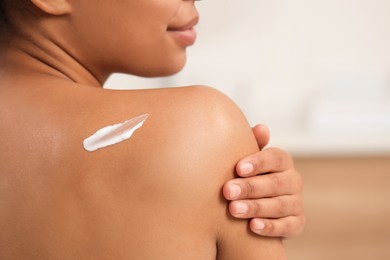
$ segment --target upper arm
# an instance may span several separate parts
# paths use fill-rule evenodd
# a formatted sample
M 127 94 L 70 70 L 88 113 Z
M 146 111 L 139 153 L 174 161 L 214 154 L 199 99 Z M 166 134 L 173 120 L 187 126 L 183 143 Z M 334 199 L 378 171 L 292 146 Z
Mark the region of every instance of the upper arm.
M 202 115 L 201 121 L 203 126 L 200 131 L 199 128 L 191 130 L 193 136 L 200 136 L 207 145 L 200 149 L 196 149 L 192 152 L 196 155 L 196 161 L 198 172 L 205 172 L 203 184 L 207 186 L 208 194 L 204 199 L 209 200 L 204 204 L 210 209 L 217 209 L 209 211 L 209 218 L 211 219 L 214 230 L 218 253 L 218 259 L 222 259 L 226 260 L 231 259 L 284 259 L 284 250 L 280 239 L 276 238 L 266 238 L 255 235 L 249 230 L 247 220 L 240 220 L 232 218 L 227 210 L 227 203 L 222 196 L 222 187 L 226 181 L 236 177 L 235 172 L 235 166 L 238 161 L 245 156 L 258 151 L 258 147 L 251 129 L 245 118 L 237 106 L 229 99 L 217 91 L 205 88 L 198 91 L 200 112 Z M 207 134 L 199 133 L 199 131 L 206 132 Z

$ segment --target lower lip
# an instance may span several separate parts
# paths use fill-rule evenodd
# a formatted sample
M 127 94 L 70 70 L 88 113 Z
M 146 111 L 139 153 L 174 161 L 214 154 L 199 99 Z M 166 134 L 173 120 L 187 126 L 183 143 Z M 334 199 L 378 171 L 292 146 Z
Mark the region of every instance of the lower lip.
M 187 46 L 193 45 L 195 43 L 197 35 L 196 36 L 196 32 L 194 28 L 189 28 L 191 29 L 183 30 L 170 30 L 168 31 L 171 35 L 182 43 Z

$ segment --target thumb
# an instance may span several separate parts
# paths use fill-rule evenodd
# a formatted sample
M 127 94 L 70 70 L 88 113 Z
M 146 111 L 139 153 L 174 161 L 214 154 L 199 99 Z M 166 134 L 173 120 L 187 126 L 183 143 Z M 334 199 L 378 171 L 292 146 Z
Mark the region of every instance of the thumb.
M 258 144 L 259 149 L 261 150 L 269 143 L 270 139 L 270 133 L 269 129 L 266 125 L 260 124 L 258 125 L 257 125 L 252 129 L 255 136 L 256 140 Z

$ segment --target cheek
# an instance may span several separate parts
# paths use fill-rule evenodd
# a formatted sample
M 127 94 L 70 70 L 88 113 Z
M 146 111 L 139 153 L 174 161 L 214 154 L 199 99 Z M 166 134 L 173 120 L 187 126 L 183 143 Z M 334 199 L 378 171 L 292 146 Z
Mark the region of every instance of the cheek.
M 121 46 L 119 53 L 116 54 L 121 64 L 121 69 L 128 73 L 146 76 L 161 76 L 173 74 L 183 68 L 186 60 L 186 52 L 184 47 L 179 45 L 167 32 L 167 28 L 173 17 L 176 16 L 182 0 L 143 0 L 141 5 L 139 1 L 135 1 L 137 6 L 132 7 L 138 12 L 132 12 L 129 16 L 122 15 L 122 20 L 119 33 L 122 37 L 121 42 L 111 47 L 118 52 L 118 46 Z
M 115 40 L 109 42 L 112 52 L 108 58 L 108 62 L 112 62 L 111 67 L 115 70 L 120 70 L 120 72 L 129 73 L 144 76 L 161 76 L 170 75 L 176 73 L 183 68 L 186 60 L 186 52 L 185 48 L 177 43 L 168 33 L 165 26 L 157 26 L 149 24 L 145 24 L 141 27 L 133 26 L 119 28 L 122 31 L 118 34 L 122 37 L 116 37 Z
M 148 44 L 138 45 L 138 47 L 131 48 L 127 51 L 124 49 L 117 53 L 119 63 L 117 69 L 124 73 L 128 73 L 140 76 L 168 76 L 176 73 L 182 69 L 186 61 L 186 53 L 185 49 L 177 45 L 167 37 L 161 37 L 162 41 L 154 42 L 148 46 Z
M 88 40 L 90 42 L 89 46 L 95 45 L 95 53 L 99 53 L 99 57 L 95 57 L 95 61 L 99 62 L 101 67 L 112 72 L 120 72 L 133 74 L 143 76 L 163 76 L 173 74 L 177 72 L 184 66 L 186 58 L 185 48 L 177 44 L 169 35 L 166 30 L 169 22 L 176 14 L 178 5 L 166 0 L 156 0 L 152 1 L 142 0 L 144 3 L 137 1 L 132 2 L 125 8 L 115 10 L 115 15 L 102 16 L 98 22 L 92 20 L 87 27 L 94 28 L 88 32 L 90 36 Z

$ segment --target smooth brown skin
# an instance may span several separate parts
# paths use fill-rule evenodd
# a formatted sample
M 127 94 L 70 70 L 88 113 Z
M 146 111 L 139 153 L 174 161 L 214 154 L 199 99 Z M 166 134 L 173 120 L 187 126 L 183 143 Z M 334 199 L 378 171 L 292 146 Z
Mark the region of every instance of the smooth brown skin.
M 254 172 L 272 171 L 279 164 L 281 173 L 293 172 L 292 176 L 299 176 L 291 163 L 274 164 L 281 158 L 291 158 L 280 151 L 271 149 L 260 152 L 245 119 L 235 105 L 219 93 L 207 88 L 185 88 L 135 91 L 115 91 L 98 88 L 113 70 L 147 76 L 172 74 L 183 66 L 185 59 L 185 46 L 175 40 L 168 28 L 175 28 L 197 15 L 192 1 L 170 0 L 112 2 L 98 1 L 92 6 L 86 1 L 35 1 L 39 9 L 39 23 L 14 14 L 15 21 L 26 21 L 22 27 L 27 37 L 14 38 L 2 50 L 0 58 L 0 143 L 0 213 L 0 258 L 75 259 L 216 259 L 284 259 L 284 253 L 279 239 L 262 238 L 251 235 L 245 220 L 235 220 L 227 213 L 226 202 L 222 197 L 222 185 L 234 176 L 234 164 L 242 157 L 251 154 L 247 159 L 257 166 L 261 156 L 267 158 L 261 167 L 255 167 Z M 142 128 L 128 141 L 91 153 L 82 149 L 82 140 L 101 127 L 120 122 L 146 112 L 152 115 Z M 107 38 L 118 25 L 132 32 L 129 37 Z M 281 210 L 282 215 L 302 219 L 301 203 L 297 209 Z M 142 23 L 142 30 L 136 31 L 140 24 L 130 25 L 148 13 L 154 18 Z M 258 180 L 263 175 L 251 179 L 255 192 L 265 180 Z M 303 222 L 296 228 L 285 228 L 278 231 L 292 234 L 303 227 Z M 300 187 L 301 179 L 285 175 L 282 180 L 288 180 Z M 116 47 L 134 44 L 131 35 L 140 40 L 143 46 L 130 46 L 123 49 Z M 224 186 L 224 196 L 229 196 L 226 188 L 234 182 L 242 186 L 244 179 L 236 179 Z M 247 193 L 244 188 L 241 198 L 250 197 L 259 198 L 258 193 Z M 302 188 L 286 188 L 288 193 L 300 195 Z M 99 25 L 91 17 L 91 12 L 99 17 Z M 253 216 L 266 216 L 250 210 Z M 254 205 L 260 204 L 260 200 L 253 200 Z M 260 233 L 266 234 L 268 225 Z M 296 214 L 285 214 L 295 210 Z M 254 220 L 250 226 L 255 229 Z M 234 203 L 229 208 L 234 211 Z
M 180 88 L 172 90 L 132 91 L 108 91 L 55 80 L 46 80 L 45 84 L 39 84 L 32 78 L 25 80 L 30 83 L 3 89 L 1 93 L 1 111 L 6 111 L 12 109 L 12 113 L 1 112 L 2 125 L 0 135 L 2 144 L 1 173 L 1 224 L 0 259 L 30 259 L 32 255 L 38 259 L 284 259 L 284 252 L 280 239 L 263 238 L 250 234 L 246 221 L 233 219 L 227 214 L 226 203 L 221 197 L 221 186 L 234 176 L 234 165 L 241 156 L 256 152 L 257 146 L 250 129 L 240 111 L 226 98 L 212 90 L 199 88 Z M 141 129 L 136 132 L 130 140 L 92 153 L 86 152 L 82 146 L 83 139 L 102 126 L 122 121 L 145 112 L 150 112 L 150 117 Z M 207 105 L 203 102 L 205 97 L 209 101 Z

